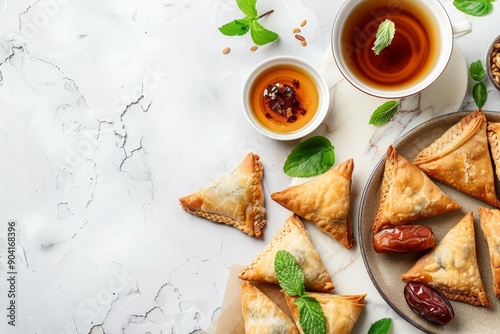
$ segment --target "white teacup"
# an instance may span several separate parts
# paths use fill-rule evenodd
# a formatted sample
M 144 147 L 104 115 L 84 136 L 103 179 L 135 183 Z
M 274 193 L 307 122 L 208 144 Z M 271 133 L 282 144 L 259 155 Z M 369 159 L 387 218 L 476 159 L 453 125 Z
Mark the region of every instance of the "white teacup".
M 416 94 L 428 87 L 438 78 L 445 69 L 450 59 L 454 45 L 454 38 L 467 34 L 473 30 L 469 21 L 452 24 L 445 10 L 438 0 L 347 0 L 338 12 L 333 27 L 331 41 L 334 58 L 340 71 L 347 80 L 358 89 L 373 96 L 390 99 L 395 99 Z M 378 55 L 372 50 L 379 24 L 387 18 L 395 23 L 396 32 L 391 44 Z

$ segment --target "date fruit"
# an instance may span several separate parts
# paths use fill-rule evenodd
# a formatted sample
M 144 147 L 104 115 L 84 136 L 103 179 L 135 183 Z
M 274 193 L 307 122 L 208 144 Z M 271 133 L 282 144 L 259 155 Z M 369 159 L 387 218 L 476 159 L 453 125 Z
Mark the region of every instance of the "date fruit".
M 409 282 L 404 286 L 404 295 L 408 305 L 412 311 L 429 321 L 443 326 L 449 323 L 454 317 L 454 311 L 448 299 L 439 291 L 423 283 Z
M 389 253 L 393 254 L 398 253 L 408 253 L 426 250 L 432 248 L 435 244 L 434 234 L 431 228 L 421 225 L 404 225 L 396 227 L 382 230 L 375 234 L 373 238 L 373 242 L 374 250 L 378 253 Z

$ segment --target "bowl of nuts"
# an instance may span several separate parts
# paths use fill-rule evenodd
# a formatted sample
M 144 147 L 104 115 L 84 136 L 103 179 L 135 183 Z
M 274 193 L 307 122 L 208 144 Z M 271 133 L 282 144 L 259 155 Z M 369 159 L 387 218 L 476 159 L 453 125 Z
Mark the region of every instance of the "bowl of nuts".
M 487 56 L 486 62 L 487 66 L 487 72 L 490 79 L 494 86 L 500 91 L 500 35 L 495 38 L 495 39 L 492 43 L 488 51 Z

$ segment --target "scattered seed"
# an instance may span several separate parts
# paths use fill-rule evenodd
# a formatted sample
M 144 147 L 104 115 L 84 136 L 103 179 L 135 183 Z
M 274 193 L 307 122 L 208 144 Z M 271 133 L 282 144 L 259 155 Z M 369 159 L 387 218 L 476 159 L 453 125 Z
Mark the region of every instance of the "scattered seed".
M 305 41 L 305 38 L 302 36 L 298 34 L 297 35 L 296 33 L 295 38 L 300 41 Z
M 250 50 L 253 51 L 257 50 L 259 48 L 257 47 L 259 46 L 255 45 L 251 47 Z
M 227 47 L 223 49 L 222 52 L 223 54 L 227 54 L 232 50 L 228 47 Z
M 307 43 L 304 39 L 302 42 L 301 40 L 301 45 L 304 46 L 308 45 L 307 44 Z
M 297 33 L 301 32 L 301 29 L 299 28 L 295 28 L 293 31 L 293 33 Z
M 304 27 L 306 25 L 307 21 L 308 20 L 304 20 L 300 23 L 300 27 Z

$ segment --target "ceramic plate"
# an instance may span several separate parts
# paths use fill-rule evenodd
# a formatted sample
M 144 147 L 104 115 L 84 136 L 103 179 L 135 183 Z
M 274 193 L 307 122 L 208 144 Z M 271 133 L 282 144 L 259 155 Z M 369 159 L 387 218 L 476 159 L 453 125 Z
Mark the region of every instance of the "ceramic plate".
M 389 305 L 400 315 L 419 329 L 429 333 L 491 333 L 498 325 L 498 309 L 500 305 L 500 300 L 493 295 L 492 288 L 492 278 L 488 250 L 479 222 L 478 206 L 491 207 L 486 204 L 438 182 L 435 183 L 450 197 L 462 206 L 461 210 L 422 220 L 417 223 L 432 227 L 437 242 L 442 239 L 444 235 L 470 211 L 474 211 L 474 216 L 477 256 L 481 274 L 488 296 L 493 305 L 491 309 L 451 301 L 455 312 L 455 317 L 449 324 L 443 327 L 426 321 L 412 312 L 407 305 L 403 295 L 403 290 L 405 283 L 399 278 L 424 254 L 377 254 L 373 248 L 371 230 L 379 200 L 379 194 L 384 170 L 385 156 L 377 165 L 369 178 L 364 190 L 361 201 L 358 226 L 360 246 L 365 266 L 376 288 Z M 407 133 L 393 145 L 400 154 L 411 161 L 422 150 L 428 146 L 454 124 L 460 121 L 468 112 L 457 112 L 435 118 L 420 125 Z M 500 113 L 484 111 L 489 121 L 500 122 Z M 497 181 L 497 193 L 500 188 Z

